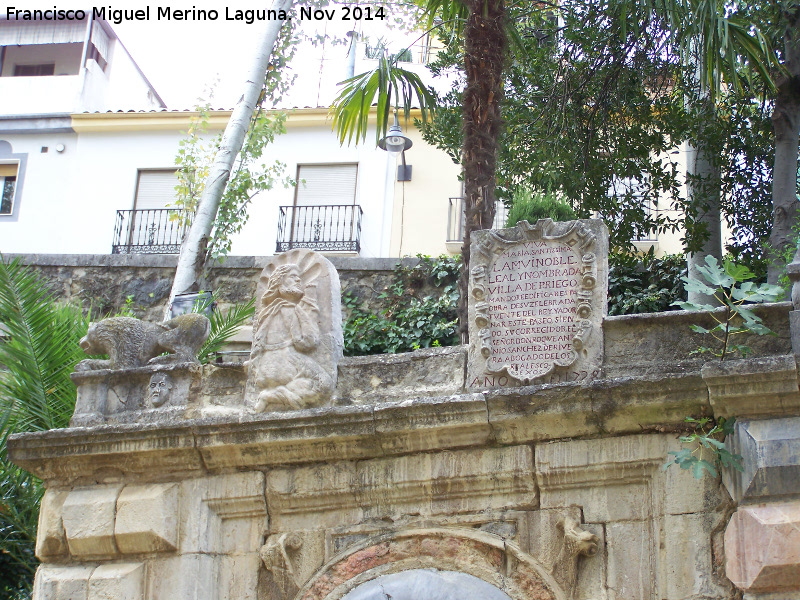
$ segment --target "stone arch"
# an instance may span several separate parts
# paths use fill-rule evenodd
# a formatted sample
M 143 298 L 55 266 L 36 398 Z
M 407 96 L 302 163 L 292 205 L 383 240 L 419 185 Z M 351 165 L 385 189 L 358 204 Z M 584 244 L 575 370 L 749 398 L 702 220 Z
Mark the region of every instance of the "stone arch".
M 521 551 L 516 545 L 491 534 L 475 530 L 438 528 L 410 530 L 375 537 L 350 548 L 333 558 L 314 575 L 295 596 L 295 600 L 343 600 L 351 591 L 368 582 L 383 576 L 413 570 L 435 570 L 441 572 L 463 573 L 479 579 L 503 592 L 512 600 L 567 600 L 567 596 L 547 570 L 529 555 Z

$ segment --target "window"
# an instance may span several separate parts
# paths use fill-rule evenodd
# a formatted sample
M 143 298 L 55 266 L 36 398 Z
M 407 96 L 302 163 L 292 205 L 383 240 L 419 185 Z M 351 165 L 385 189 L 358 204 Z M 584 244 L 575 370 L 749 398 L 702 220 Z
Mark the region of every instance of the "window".
M 175 189 L 177 178 L 175 168 L 161 170 L 138 170 L 134 206 L 134 210 L 118 210 L 114 242 L 112 246 L 112 253 L 177 253 L 185 230 L 184 224 L 175 219 L 177 209 L 166 207 L 175 201 Z
M 18 164 L 0 164 L 0 188 L 1 192 L 0 201 L 0 215 L 9 215 L 13 214 L 14 200 L 16 193 L 18 169 Z
M 355 203 L 357 172 L 358 164 L 331 164 L 327 165 L 298 165 L 298 171 L 295 204 L 299 206 L 345 205 L 351 205 Z
M 87 55 L 87 60 L 94 60 L 103 71 L 105 71 L 107 64 L 107 62 L 98 49 L 94 44 L 90 44 L 89 49 Z
M 287 249 L 294 246 L 315 248 L 320 251 L 358 250 L 358 235 L 360 228 L 360 208 L 355 205 L 358 168 L 358 164 L 328 164 L 326 165 L 298 165 L 294 207 L 281 207 L 282 212 L 287 208 L 288 222 L 279 228 L 279 242 L 286 241 L 285 232 L 289 232 Z
M 463 240 L 464 232 L 464 226 L 466 218 L 462 197 L 454 197 L 449 199 L 448 224 L 446 242 L 459 242 Z M 508 209 L 501 200 L 495 200 L 495 214 L 492 226 L 492 229 L 501 229 L 506 227 L 508 213 Z
M 14 72 L 14 76 L 52 76 L 55 72 L 55 63 L 51 63 L 47 64 L 25 65 L 15 65 Z
M 622 220 L 624 212 L 635 210 L 641 212 L 642 217 L 648 220 L 656 218 L 658 212 L 654 203 L 650 198 L 650 192 L 640 180 L 635 178 L 613 178 L 608 193 L 609 197 L 616 197 L 621 199 L 619 210 L 620 212 L 612 217 L 606 217 L 610 228 Z M 632 242 L 656 242 L 658 238 L 655 231 L 640 231 L 632 237 Z
M 160 209 L 165 208 L 175 200 L 175 187 L 178 183 L 175 169 L 166 169 L 162 170 L 138 170 L 135 203 L 135 210 Z

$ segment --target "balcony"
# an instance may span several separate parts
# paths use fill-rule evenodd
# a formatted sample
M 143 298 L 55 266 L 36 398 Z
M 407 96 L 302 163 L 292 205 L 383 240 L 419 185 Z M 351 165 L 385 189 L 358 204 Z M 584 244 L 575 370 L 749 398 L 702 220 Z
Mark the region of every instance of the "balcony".
M 458 244 L 459 249 L 463 239 L 465 216 L 462 197 L 455 198 L 449 198 L 449 203 L 447 237 L 446 241 L 448 245 L 453 244 Z M 495 200 L 495 215 L 492 229 L 499 229 L 504 228 L 507 220 L 508 213 L 508 209 L 501 200 Z
M 323 206 L 280 206 L 276 253 L 284 252 L 295 248 L 307 248 L 321 252 L 337 252 L 360 253 L 361 222 L 363 211 L 358 205 L 327 205 Z
M 188 224 L 182 222 L 177 218 L 183 211 L 175 209 L 150 209 L 146 210 L 118 210 L 117 214 L 112 245 L 112 254 L 179 254 L 182 240 Z
M 4 77 L 0 78 L 0 115 L 32 114 L 68 113 L 78 110 L 81 87 L 81 79 L 79 75 L 72 76 L 54 76 Z

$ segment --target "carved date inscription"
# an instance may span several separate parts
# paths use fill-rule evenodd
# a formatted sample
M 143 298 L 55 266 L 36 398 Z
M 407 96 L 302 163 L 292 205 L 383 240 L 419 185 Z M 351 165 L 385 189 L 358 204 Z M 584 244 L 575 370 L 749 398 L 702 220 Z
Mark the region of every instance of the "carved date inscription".
M 574 249 L 565 243 L 538 241 L 530 241 L 514 245 L 499 254 L 490 265 L 487 274 L 486 297 L 490 354 L 487 358 L 487 370 L 497 372 L 505 366 L 509 375 L 518 379 L 533 379 L 547 374 L 555 364 L 566 366 L 575 361 L 573 338 L 578 333 L 577 320 L 578 293 L 580 289 L 581 260 Z

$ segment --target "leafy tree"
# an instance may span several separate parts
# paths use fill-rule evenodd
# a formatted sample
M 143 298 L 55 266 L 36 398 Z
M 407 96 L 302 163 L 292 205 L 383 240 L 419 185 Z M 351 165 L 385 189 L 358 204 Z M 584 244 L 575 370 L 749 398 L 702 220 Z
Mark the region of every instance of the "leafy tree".
M 520 42 L 512 48 L 512 58 L 505 72 L 504 130 L 500 138 L 497 194 L 508 202 L 520 185 L 541 192 L 553 191 L 570 203 L 581 218 L 598 213 L 610 223 L 612 245 L 626 246 L 632 238 L 653 230 L 673 229 L 677 224 L 664 213 L 654 213 L 642 205 L 663 193 L 678 198 L 681 189 L 676 158 L 668 153 L 685 124 L 681 103 L 674 103 L 667 75 L 675 60 L 661 50 L 663 33 L 656 23 L 637 32 L 632 22 L 642 15 L 630 14 L 626 37 L 620 38 L 620 9 L 602 2 L 564 3 L 560 21 L 543 11 L 528 15 L 520 29 Z M 433 123 L 423 127 L 424 139 L 448 152 L 455 162 L 460 161 L 461 85 L 444 97 Z M 458 41 L 454 41 L 433 66 L 436 73 L 450 70 L 461 61 Z
M 758 17 L 771 38 L 777 57 L 783 68 L 777 69 L 774 77 L 777 89 L 772 116 L 775 146 L 772 197 L 774 220 L 769 242 L 769 283 L 776 284 L 785 267 L 786 247 L 793 245 L 795 236 L 793 230 L 798 217 L 797 196 L 798 141 L 800 139 L 800 3 L 796 0 L 771 0 L 752 12 Z
M 761 259 L 761 244 L 769 233 L 770 213 L 764 191 L 771 170 L 764 164 L 771 148 L 764 135 L 765 103 L 755 101 L 752 88 L 729 89 L 718 101 L 716 111 L 701 120 L 685 104 L 686 95 L 699 92 L 694 73 L 688 78 L 678 45 L 671 45 L 670 21 L 635 5 L 612 2 L 561 2 L 557 21 L 554 13 L 533 12 L 524 19 L 515 19 L 521 34 L 505 72 L 504 130 L 501 134 L 497 175 L 499 196 L 508 201 L 520 184 L 541 191 L 555 190 L 585 218 L 598 212 L 609 223 L 612 246 L 625 247 L 634 239 L 652 231 L 685 229 L 687 248 L 698 251 L 707 237 L 707 226 L 701 218 L 704 199 L 697 193 L 691 201 L 683 196 L 677 149 L 686 140 L 716 156 L 717 187 L 722 186 L 722 209 L 737 238 L 733 246 L 738 255 L 750 255 L 755 266 Z M 460 162 L 462 82 L 442 98 L 433 123 L 421 124 L 425 140 L 445 150 L 455 162 Z M 449 71 L 461 62 L 459 40 L 452 40 L 433 66 L 435 73 Z M 649 209 L 660 196 L 676 211 L 656 213 Z M 673 216 L 680 211 L 687 216 L 680 222 Z
M 287 187 L 295 183 L 285 175 L 285 164 L 278 160 L 268 166 L 260 161 L 266 147 L 273 142 L 278 135 L 285 133 L 286 112 L 280 111 L 267 115 L 260 106 L 253 117 L 232 175 L 225 188 L 205 250 L 203 261 L 207 267 L 215 260 L 227 255 L 231 248 L 233 234 L 238 233 L 248 221 L 248 206 L 256 194 L 273 188 L 277 184 Z M 206 104 L 197 107 L 197 116 L 193 118 L 185 138 L 180 141 L 176 159 L 178 183 L 175 188 L 176 198 L 172 206 L 182 209 L 182 213 L 175 212 L 173 217 L 188 225 L 193 221 L 206 185 L 208 173 L 221 144 L 221 134 L 209 142 L 207 135 L 211 104 Z

